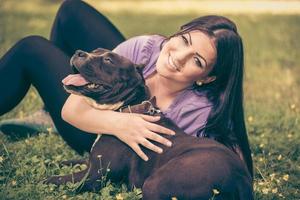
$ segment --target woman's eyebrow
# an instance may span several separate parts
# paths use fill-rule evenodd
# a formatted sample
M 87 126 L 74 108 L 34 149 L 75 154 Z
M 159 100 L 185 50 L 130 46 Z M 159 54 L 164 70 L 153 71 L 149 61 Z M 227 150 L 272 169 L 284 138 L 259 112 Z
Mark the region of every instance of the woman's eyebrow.
M 206 59 L 197 52 L 195 54 L 204 60 L 205 64 L 205 66 L 207 66 L 207 62 Z M 192 44 L 192 39 L 190 33 L 188 32 L 189 40 L 191 46 Z

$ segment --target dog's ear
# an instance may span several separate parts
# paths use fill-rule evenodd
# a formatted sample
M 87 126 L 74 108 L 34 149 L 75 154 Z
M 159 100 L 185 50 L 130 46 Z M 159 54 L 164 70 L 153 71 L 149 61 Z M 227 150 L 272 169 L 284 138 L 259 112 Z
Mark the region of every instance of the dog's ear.
M 144 64 L 134 64 L 135 68 L 137 69 L 138 73 L 142 75 L 143 74 L 143 70 L 145 66 Z

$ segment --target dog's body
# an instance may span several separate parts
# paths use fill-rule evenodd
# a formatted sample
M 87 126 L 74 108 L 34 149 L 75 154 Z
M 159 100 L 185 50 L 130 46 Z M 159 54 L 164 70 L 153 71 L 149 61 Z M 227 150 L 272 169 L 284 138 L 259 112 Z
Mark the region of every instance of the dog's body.
M 46 182 L 59 185 L 68 182 L 78 182 L 85 179 L 80 188 L 82 190 L 96 190 L 100 188 L 101 184 L 100 180 L 103 175 L 107 175 L 107 178 L 115 182 L 123 181 L 130 186 L 141 187 L 143 192 L 143 199 L 157 200 L 160 199 L 170 199 L 175 196 L 179 199 L 208 199 L 213 196 L 213 188 L 221 192 L 218 196 L 222 199 L 242 199 L 244 200 L 253 199 L 252 192 L 252 183 L 251 178 L 244 164 L 235 153 L 223 145 L 211 139 L 203 138 L 197 138 L 187 135 L 170 120 L 159 113 L 151 101 L 146 101 L 139 105 L 123 109 L 132 112 L 160 115 L 161 119 L 156 123 L 177 132 L 175 136 L 166 136 L 173 144 L 171 148 L 152 142 L 163 149 L 163 153 L 159 154 L 142 147 L 142 149 L 150 158 L 148 162 L 143 161 L 131 148 L 115 137 L 107 135 L 102 135 L 100 139 L 95 142 L 91 150 L 86 170 L 71 175 L 50 177 Z M 149 98 L 148 92 L 140 72 L 124 58 L 109 53 L 109 58 L 102 58 L 102 60 L 111 59 L 110 62 L 117 57 L 119 61 L 125 60 L 125 63 L 120 62 L 116 63 L 119 67 L 105 66 L 105 62 L 100 62 L 102 66 L 101 73 L 108 67 L 113 67 L 109 70 L 118 71 L 123 71 L 114 74 L 128 76 L 131 83 L 127 83 L 124 87 L 131 87 L 129 92 L 122 91 L 122 98 L 110 96 L 111 101 L 103 101 L 100 96 L 92 95 L 93 92 L 85 92 L 89 89 L 96 88 L 88 85 L 101 83 L 91 80 L 83 69 L 89 65 L 94 66 L 87 57 L 81 61 L 73 57 L 71 61 L 83 77 L 87 77 L 83 80 L 77 77 L 77 83 L 69 80 L 64 81 L 66 89 L 70 92 L 88 96 L 96 101 L 97 104 L 110 103 L 114 105 L 121 102 L 125 105 L 133 105 L 141 102 Z M 99 52 L 91 55 L 95 57 L 101 57 L 109 51 L 103 49 Z M 82 89 L 68 83 L 76 83 Z M 109 96 L 107 91 L 101 93 Z M 77 51 L 77 58 L 80 57 Z

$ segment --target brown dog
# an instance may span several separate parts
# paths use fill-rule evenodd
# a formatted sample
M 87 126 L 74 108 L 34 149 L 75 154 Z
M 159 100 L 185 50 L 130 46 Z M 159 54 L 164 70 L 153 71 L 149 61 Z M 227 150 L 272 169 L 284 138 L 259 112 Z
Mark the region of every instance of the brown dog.
M 82 182 L 80 190 L 94 191 L 100 189 L 101 184 L 99 180 L 104 174 L 113 182 L 123 181 L 131 187 L 142 187 L 143 199 L 155 200 L 176 198 L 180 199 L 200 199 L 207 200 L 213 196 L 213 188 L 221 192 L 217 195 L 217 199 L 234 199 L 249 200 L 253 199 L 252 192 L 252 180 L 245 165 L 233 151 L 221 144 L 211 139 L 205 138 L 197 138 L 187 135 L 170 120 L 164 116 L 155 106 L 154 97 L 149 101 L 144 101 L 150 97 L 141 72 L 141 67 L 134 64 L 125 58 L 107 50 L 98 49 L 90 53 L 77 51 L 71 60 L 71 64 L 79 74 L 71 75 L 63 81 L 67 91 L 88 97 L 88 102 L 98 108 L 114 108 L 121 105 L 125 106 L 136 105 L 131 107 L 125 107 L 122 111 L 154 115 L 160 115 L 161 119 L 156 123 L 176 131 L 176 136 L 166 136 L 173 144 L 171 148 L 155 143 L 163 149 L 163 154 L 158 154 L 142 147 L 142 149 L 150 158 L 148 162 L 143 161 L 131 148 L 115 137 L 107 135 L 103 135 L 96 140 L 91 150 L 87 165 L 87 169 L 80 172 L 64 176 L 52 176 L 45 182 L 59 185 L 69 182 Z M 77 164 L 72 161 L 68 163 Z

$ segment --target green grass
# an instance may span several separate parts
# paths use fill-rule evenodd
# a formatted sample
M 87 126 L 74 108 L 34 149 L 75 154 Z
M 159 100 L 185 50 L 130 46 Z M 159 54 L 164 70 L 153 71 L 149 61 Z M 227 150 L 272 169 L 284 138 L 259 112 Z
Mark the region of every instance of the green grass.
M 236 22 L 244 41 L 246 66 L 245 85 L 245 104 L 247 125 L 255 166 L 255 180 L 254 185 L 256 199 L 270 200 L 275 199 L 300 199 L 300 132 L 299 118 L 300 108 L 300 38 L 300 15 L 252 15 L 226 15 Z M 0 199 L 55 199 L 59 198 L 66 199 L 116 199 L 116 195 L 120 194 L 125 199 L 138 199 L 140 194 L 139 188 L 133 191 L 127 190 L 125 186 L 116 186 L 109 183 L 97 194 L 91 193 L 75 194 L 74 189 L 75 185 L 71 184 L 57 188 L 41 184 L 40 181 L 49 175 L 80 170 L 84 166 L 58 168 L 59 161 L 79 157 L 64 143 L 60 137 L 51 132 L 19 141 L 11 141 L 0 133 Z M 24 7 L 25 3 L 20 3 L 16 0 L 6 0 L 0 2 L 0 52 L 1 56 L 19 39 L 28 35 L 36 34 L 49 37 L 50 28 L 60 1 L 51 1 L 31 0 L 26 1 L 28 6 Z M 161 15 L 157 13 L 152 15 L 126 12 L 112 13 L 106 11 L 105 13 L 127 37 L 143 34 L 158 33 L 168 35 L 174 32 L 182 24 L 197 16 L 196 14 L 172 15 Z M 1 119 L 16 117 L 20 118 L 40 108 L 42 103 L 34 88 L 31 88 L 25 99 L 14 109 L 0 118 Z

